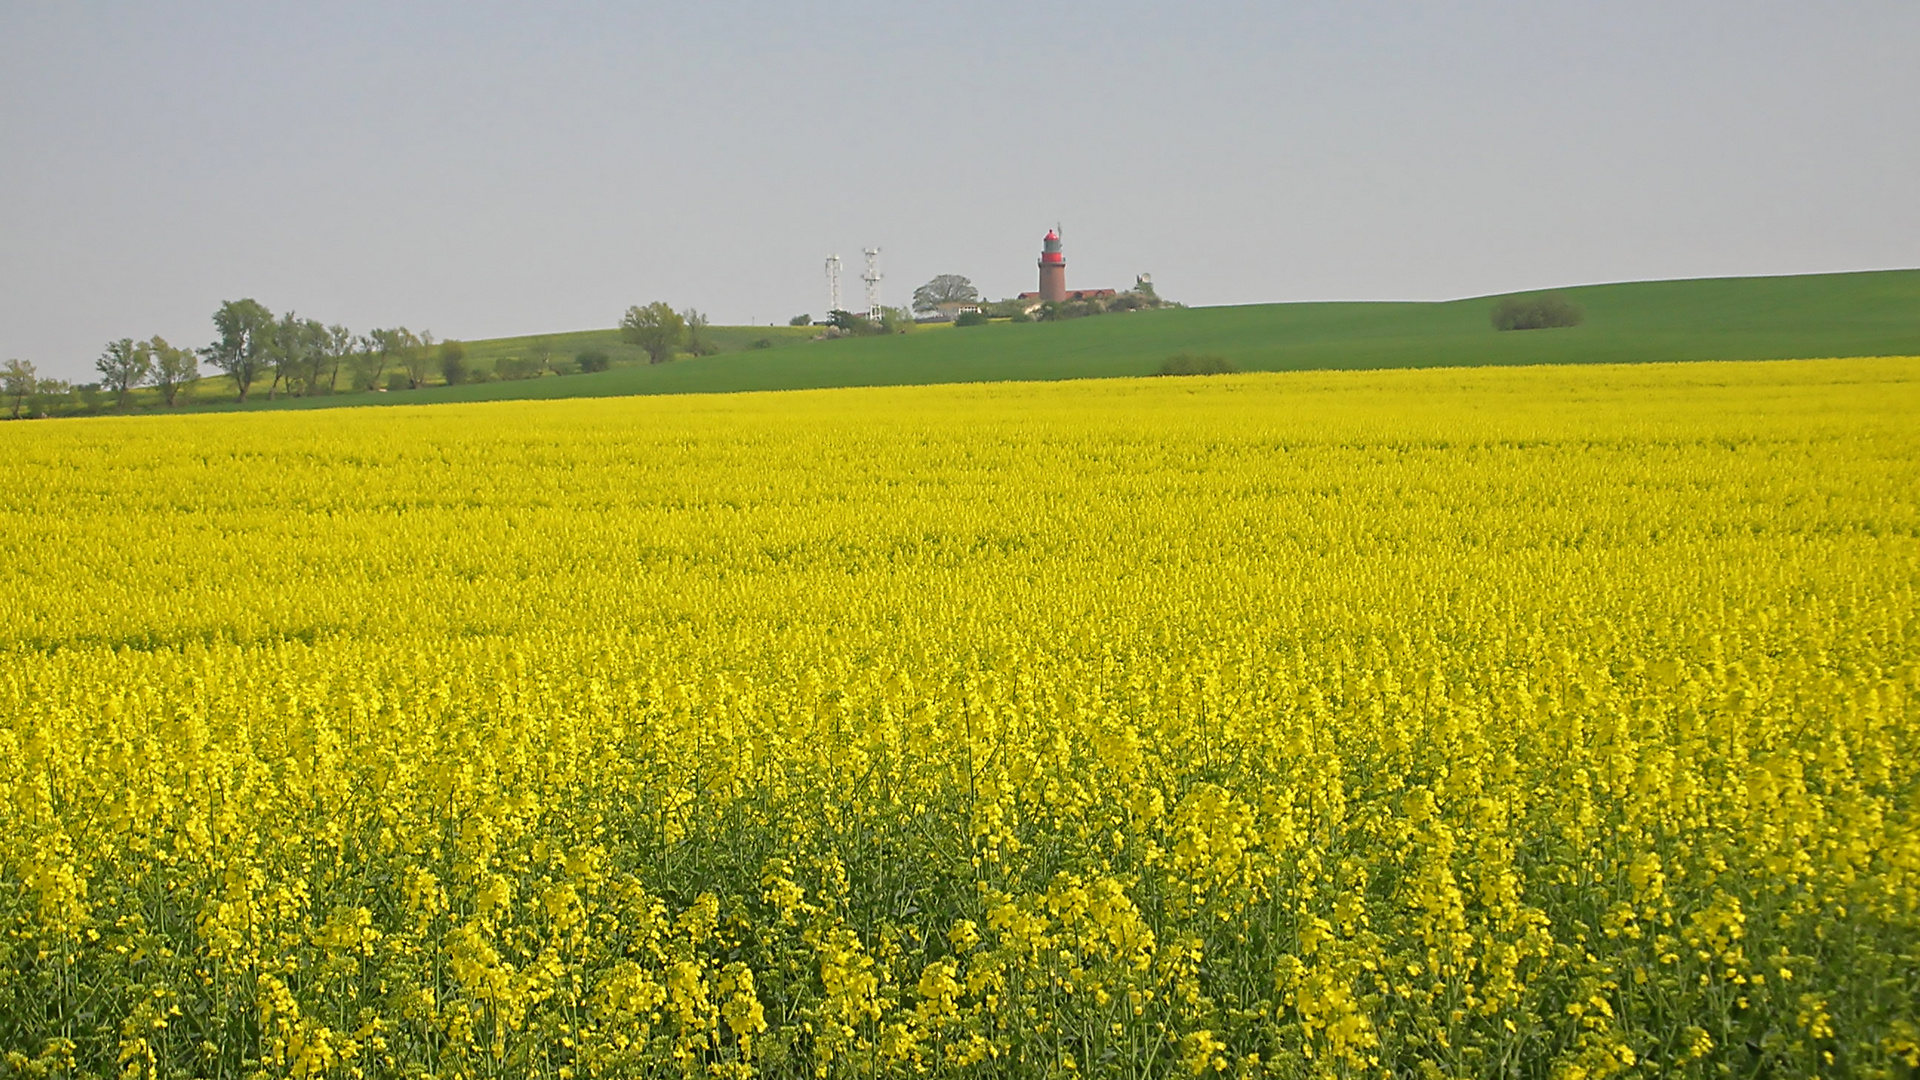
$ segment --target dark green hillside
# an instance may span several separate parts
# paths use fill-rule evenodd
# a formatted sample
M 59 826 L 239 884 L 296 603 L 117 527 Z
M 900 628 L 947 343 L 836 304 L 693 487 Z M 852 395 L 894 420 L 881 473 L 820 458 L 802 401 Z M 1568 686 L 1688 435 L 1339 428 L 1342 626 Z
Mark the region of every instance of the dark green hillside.
M 1572 328 L 1495 332 L 1488 317 L 1500 296 L 1445 302 L 1354 302 L 1256 305 L 1115 314 L 1064 322 L 928 328 L 897 336 L 811 342 L 784 328 L 713 328 L 729 347 L 742 348 L 748 338 L 768 337 L 774 346 L 654 366 L 631 364 L 597 374 L 284 401 L 259 408 L 758 390 L 1005 380 L 1038 380 L 1151 374 L 1175 352 L 1217 354 L 1244 371 L 1793 358 L 1920 354 L 1920 269 L 1842 274 L 1609 284 L 1556 290 L 1585 309 L 1585 322 Z M 555 336 L 566 352 L 618 342 L 612 330 Z M 469 344 L 472 355 L 483 359 L 524 347 L 525 338 Z

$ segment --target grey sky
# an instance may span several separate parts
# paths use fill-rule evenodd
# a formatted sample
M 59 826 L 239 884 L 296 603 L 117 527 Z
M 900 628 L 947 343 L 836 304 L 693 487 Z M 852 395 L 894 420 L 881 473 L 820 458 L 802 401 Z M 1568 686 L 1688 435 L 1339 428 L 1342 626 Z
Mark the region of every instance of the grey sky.
M 397 323 L 465 339 L 613 325 L 628 304 L 659 299 L 706 309 L 716 322 L 773 321 L 825 309 L 822 258 L 879 244 L 890 303 L 938 272 L 967 274 L 991 297 L 1032 288 L 1040 235 L 1064 223 L 1071 286 L 1124 286 L 1145 269 L 1169 297 L 1196 304 L 1349 298 L 1438 298 L 1590 281 L 1920 266 L 1920 4 L 1912 0 L 1527 3 L 703 3 L 95 3 L 0 0 L 0 353 L 81 380 L 108 339 L 154 335 L 202 345 L 219 300 L 244 296 L 362 330 Z

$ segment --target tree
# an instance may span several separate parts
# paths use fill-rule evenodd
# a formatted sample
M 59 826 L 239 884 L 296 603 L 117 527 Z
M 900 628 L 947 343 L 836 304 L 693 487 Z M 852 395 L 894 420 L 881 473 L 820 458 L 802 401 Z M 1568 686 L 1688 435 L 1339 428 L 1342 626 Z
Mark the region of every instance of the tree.
M 151 368 L 151 358 L 147 351 L 129 337 L 109 343 L 102 355 L 96 361 L 96 368 L 102 376 L 105 387 L 115 392 L 118 406 L 124 407 L 129 403 L 132 388 L 145 380 Z
M 842 309 L 835 309 L 829 313 L 826 325 L 849 334 L 860 335 L 872 334 L 878 332 L 875 324 L 866 315 L 858 314 Z
M 0 370 L 0 391 L 9 401 L 11 418 L 17 419 L 26 400 L 35 393 L 39 385 L 36 368 L 31 362 L 10 358 Z
M 466 382 L 469 374 L 466 359 L 466 354 L 463 343 L 457 340 L 448 340 L 441 343 L 439 350 L 439 364 L 443 377 L 448 385 L 456 385 Z
M 178 391 L 198 378 L 198 359 L 192 350 L 172 346 L 157 335 L 140 346 L 151 357 L 153 374 L 152 381 L 159 390 L 167 407 L 174 408 Z
M 284 381 L 290 394 L 305 395 L 318 382 L 327 364 L 326 352 L 329 339 L 327 329 L 318 320 L 297 318 L 290 310 L 276 323 L 271 349 L 274 378 L 269 390 L 269 400 L 273 399 L 280 384 Z
M 294 372 L 299 384 L 299 393 L 303 396 L 317 393 L 331 362 L 329 354 L 332 337 L 328 328 L 317 319 L 301 320 L 297 333 L 299 338 L 299 363 Z
M 800 314 L 790 318 L 788 325 L 794 327 L 807 327 L 813 325 L 813 317 L 809 314 Z
M 54 398 L 67 397 L 82 405 L 90 412 L 99 412 L 98 384 L 90 384 L 77 387 L 57 378 L 42 378 L 33 387 L 34 401 L 29 410 L 36 409 L 41 417 L 47 416 L 54 405 Z
M 709 319 L 692 306 L 682 311 L 681 316 L 686 326 L 686 350 L 694 356 L 712 355 L 718 351 L 717 347 L 704 338 L 703 332 L 709 325 Z
M 336 390 L 339 371 L 341 364 L 355 353 L 360 339 L 356 338 L 346 326 L 336 324 L 327 328 L 327 342 L 324 352 L 327 364 L 326 377 L 326 393 L 333 394 Z
M 408 382 L 408 389 L 418 389 L 425 385 L 431 368 L 431 357 L 435 341 L 431 332 L 424 332 L 417 336 L 407 333 L 408 340 L 397 351 L 397 357 Z
M 362 391 L 378 390 L 385 378 L 391 352 L 387 337 L 396 331 L 375 329 L 364 335 L 355 336 L 352 351 L 347 360 L 353 388 Z M 399 333 L 406 333 L 402 327 Z
M 646 350 L 651 363 L 657 364 L 670 360 L 681 345 L 686 333 L 686 321 L 665 302 L 657 301 L 644 307 L 634 306 L 629 308 L 622 320 L 621 331 L 623 340 Z
M 925 314 L 937 311 L 942 304 L 970 304 L 979 302 L 979 292 L 966 277 L 953 274 L 941 274 L 915 290 L 912 297 L 912 309 L 914 313 Z
M 554 340 L 543 336 L 530 340 L 528 349 L 529 359 L 534 367 L 522 377 L 538 377 L 551 368 L 558 374 L 558 367 L 553 363 L 557 350 Z
M 268 358 L 273 337 L 274 321 L 270 311 L 252 298 L 223 302 L 213 318 L 220 339 L 201 352 L 208 362 L 232 378 L 238 391 L 238 400 L 244 404 L 250 388 L 261 372 Z
M 576 357 L 576 363 L 581 373 L 594 373 L 608 370 L 610 366 L 610 356 L 604 351 L 595 349 L 579 352 Z

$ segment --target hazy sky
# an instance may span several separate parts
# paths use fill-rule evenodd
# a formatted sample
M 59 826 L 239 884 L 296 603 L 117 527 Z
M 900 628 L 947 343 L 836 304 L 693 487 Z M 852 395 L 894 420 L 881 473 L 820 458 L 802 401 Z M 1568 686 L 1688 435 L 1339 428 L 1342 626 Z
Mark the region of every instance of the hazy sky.
M 883 247 L 884 301 L 898 304 L 934 273 L 963 273 L 996 298 L 1033 287 L 1040 236 L 1063 222 L 1071 287 L 1123 286 L 1150 270 L 1165 296 L 1197 305 L 1340 298 L 1439 298 L 1608 280 L 1920 266 L 1920 3 L 1910 0 L 1650 2 L 878 3 L 247 3 L 0 0 L 0 353 L 81 380 L 108 339 L 155 335 L 203 345 L 220 300 L 245 296 L 358 329 L 399 324 L 465 339 L 613 325 L 627 305 L 657 299 L 703 308 L 718 322 L 771 322 L 826 308 L 822 259 L 841 253 L 855 301 L 860 247 Z

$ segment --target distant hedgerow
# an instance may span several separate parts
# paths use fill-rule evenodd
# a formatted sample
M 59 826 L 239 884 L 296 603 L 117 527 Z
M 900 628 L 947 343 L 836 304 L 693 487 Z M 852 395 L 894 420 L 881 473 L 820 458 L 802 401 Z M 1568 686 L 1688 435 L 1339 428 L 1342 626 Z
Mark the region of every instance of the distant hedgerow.
M 1584 318 L 1584 313 L 1580 307 L 1559 294 L 1537 294 L 1526 296 L 1513 296 L 1502 299 L 1494 308 L 1491 315 L 1492 326 L 1498 331 L 1572 327 L 1580 325 Z
M 1183 352 L 1167 358 L 1160 367 L 1158 375 L 1206 375 L 1234 373 L 1238 368 L 1222 356 L 1208 354 L 1196 355 Z

